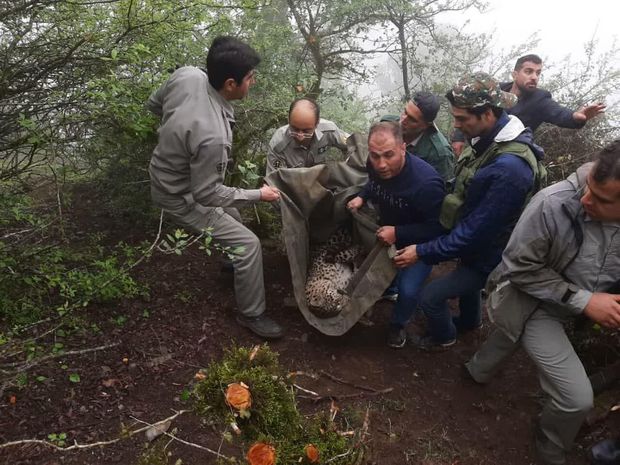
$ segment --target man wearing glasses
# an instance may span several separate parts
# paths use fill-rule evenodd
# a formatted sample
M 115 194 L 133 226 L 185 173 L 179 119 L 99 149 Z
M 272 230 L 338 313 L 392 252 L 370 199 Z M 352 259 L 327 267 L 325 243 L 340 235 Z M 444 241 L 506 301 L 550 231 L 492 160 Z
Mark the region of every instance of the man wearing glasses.
M 274 134 L 269 144 L 266 172 L 267 175 L 281 168 L 289 168 L 310 167 L 331 160 L 344 159 L 347 152 L 346 141 L 348 134 L 340 130 L 333 122 L 320 118 L 320 110 L 318 104 L 310 98 L 298 98 L 291 103 L 288 116 L 289 124 L 279 128 Z

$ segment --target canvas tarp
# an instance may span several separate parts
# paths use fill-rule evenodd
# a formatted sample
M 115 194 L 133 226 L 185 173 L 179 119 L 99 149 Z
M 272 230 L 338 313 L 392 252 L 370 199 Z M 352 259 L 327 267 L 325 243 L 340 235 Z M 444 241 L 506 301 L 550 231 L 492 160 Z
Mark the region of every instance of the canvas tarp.
M 388 253 L 390 249 L 376 242 L 375 233 L 377 226 L 372 211 L 364 209 L 352 215 L 346 208 L 346 202 L 361 190 L 367 180 L 366 167 L 367 148 L 365 138 L 357 133 L 348 138 L 348 159 L 342 162 L 333 162 L 308 168 L 279 169 L 265 178 L 267 184 L 279 188 L 282 194 L 279 202 L 282 224 L 282 233 L 290 267 L 295 297 L 298 307 L 307 321 L 324 334 L 336 336 L 346 333 L 381 296 L 397 272 Z M 310 311 L 306 302 L 305 287 L 310 257 L 310 245 L 326 241 L 338 228 L 352 222 L 354 240 L 365 248 L 368 255 L 345 290 L 350 299 L 338 316 L 327 318 L 319 318 Z

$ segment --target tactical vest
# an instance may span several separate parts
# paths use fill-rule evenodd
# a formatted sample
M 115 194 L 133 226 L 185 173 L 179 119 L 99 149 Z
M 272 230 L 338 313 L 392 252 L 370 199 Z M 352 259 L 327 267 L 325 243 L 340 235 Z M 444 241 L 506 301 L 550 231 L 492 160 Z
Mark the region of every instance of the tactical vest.
M 528 194 L 524 203 L 524 207 L 535 193 L 546 184 L 547 171 L 543 164 L 537 159 L 528 145 L 523 143 L 512 141 L 505 142 L 493 142 L 481 156 L 475 156 L 473 150 L 469 146 L 459 158 L 455 172 L 455 183 L 453 192 L 445 196 L 442 205 L 440 216 L 440 222 L 445 229 L 452 229 L 458 221 L 462 213 L 462 207 L 466 199 L 470 182 L 478 170 L 491 163 L 498 156 L 505 153 L 509 153 L 519 157 L 526 161 L 534 173 L 534 185 Z

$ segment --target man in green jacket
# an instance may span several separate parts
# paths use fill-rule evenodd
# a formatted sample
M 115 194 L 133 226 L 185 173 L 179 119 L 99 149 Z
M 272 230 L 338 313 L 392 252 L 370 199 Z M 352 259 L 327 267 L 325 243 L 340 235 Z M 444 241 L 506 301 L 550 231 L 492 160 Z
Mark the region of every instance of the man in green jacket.
M 526 207 L 513 232 L 502 257 L 502 261 L 489 277 L 487 307 L 489 317 L 496 325 L 494 332 L 466 365 L 469 375 L 480 384 L 489 382 L 501 363 L 521 345 L 536 364 L 542 389 L 549 397 L 536 424 L 536 449 L 542 464 L 564 465 L 578 431 L 593 403 L 592 386 L 581 362 L 565 332 L 564 324 L 580 314 L 603 326 L 620 329 L 620 295 L 616 289 L 620 275 L 620 139 L 598 153 L 594 164 L 585 164 L 568 178 L 539 192 Z
M 407 152 L 416 155 L 434 167 L 434 168 L 446 182 L 454 177 L 455 158 L 449 143 L 442 133 L 438 129 L 434 122 L 440 107 L 439 98 L 430 92 L 417 92 L 406 105 L 400 118 L 400 122 L 405 142 L 407 146 Z

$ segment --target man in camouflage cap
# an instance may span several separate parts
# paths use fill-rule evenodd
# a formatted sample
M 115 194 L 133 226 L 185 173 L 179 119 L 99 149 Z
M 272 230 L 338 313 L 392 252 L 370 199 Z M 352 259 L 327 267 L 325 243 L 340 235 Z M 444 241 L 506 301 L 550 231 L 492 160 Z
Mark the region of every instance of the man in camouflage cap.
M 453 88 L 446 96 L 450 101 L 453 106 L 471 109 L 481 108 L 487 106 L 509 109 L 517 103 L 517 97 L 510 93 L 502 91 L 498 83 L 493 77 L 486 73 L 482 72 L 478 72 L 471 75 L 462 77 Z
M 345 159 L 347 151 L 346 141 L 348 134 L 340 130 L 333 122 L 320 118 L 320 110 L 318 104 L 310 98 L 299 98 L 292 102 L 289 109 L 288 124 L 276 130 L 269 143 L 266 172 L 267 175 L 281 168 L 291 168 L 308 167 L 323 163 L 331 159 Z
M 456 177 L 452 191 L 444 198 L 440 219 L 442 225 L 448 232 L 430 241 L 406 247 L 398 251 L 394 260 L 398 267 L 408 266 L 420 260 L 428 264 L 434 264 L 458 258 L 459 262 L 455 270 L 427 284 L 422 292 L 419 306 L 428 318 L 428 334 L 422 337 L 412 337 L 412 344 L 422 349 L 448 347 L 456 342 L 457 333 L 476 329 L 481 326 L 480 293 L 490 272 L 500 261 L 502 252 L 526 201 L 540 182 L 538 159 L 543 152 L 532 143 L 531 131 L 525 128 L 519 119 L 506 114 L 505 110 L 515 99 L 500 89 L 497 81 L 487 74 L 478 72 L 464 77 L 446 94 L 456 125 L 472 143 L 458 160 L 455 172 Z M 447 301 L 458 297 L 460 314 L 452 319 Z

